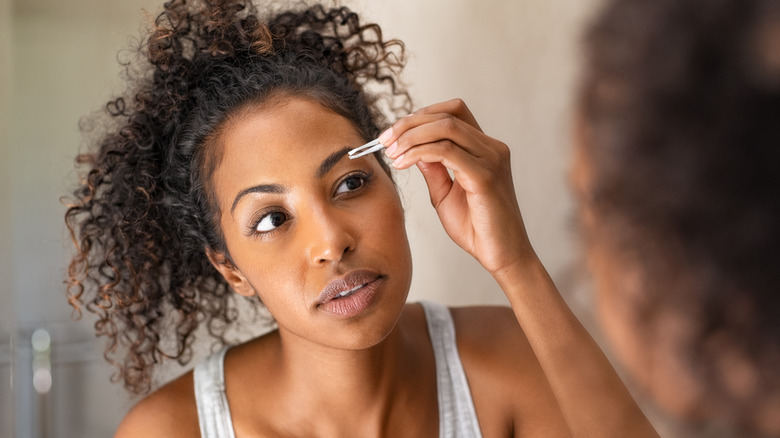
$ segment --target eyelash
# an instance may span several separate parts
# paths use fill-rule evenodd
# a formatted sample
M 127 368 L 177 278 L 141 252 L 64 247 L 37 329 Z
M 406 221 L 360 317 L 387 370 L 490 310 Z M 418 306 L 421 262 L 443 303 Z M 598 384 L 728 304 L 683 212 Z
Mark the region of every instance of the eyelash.
M 280 227 L 284 225 L 284 222 L 280 225 L 269 231 L 262 232 L 257 230 L 257 229 L 261 222 L 269 216 L 275 213 L 279 213 L 284 214 L 286 217 L 285 223 L 289 220 L 289 216 L 283 209 L 277 208 L 270 208 L 272 209 L 265 210 L 257 214 L 250 222 L 250 224 L 247 228 L 246 235 L 253 237 L 261 237 L 268 236 L 279 230 Z
M 256 237 L 268 237 L 277 231 L 289 220 L 289 216 L 284 210 L 277 208 L 273 208 L 260 212 L 250 223 L 252 224 L 248 227 L 247 234 Z M 333 196 L 350 197 L 364 190 L 373 180 L 374 170 L 368 172 L 360 171 L 353 172 L 343 177 L 336 185 Z M 281 213 L 286 216 L 286 220 L 280 225 L 271 230 L 262 232 L 256 230 L 262 221 L 274 213 Z M 337 193 L 337 189 L 348 180 L 357 177 L 361 178 L 362 182 L 361 186 L 355 189 L 342 193 Z
M 362 185 L 356 189 L 349 191 L 345 193 L 346 196 L 350 196 L 351 194 L 359 192 L 366 188 L 373 180 L 374 170 L 368 172 L 360 171 L 353 172 L 343 177 L 336 185 L 337 189 L 348 180 L 355 177 L 358 177 L 362 179 Z M 334 192 L 334 196 L 338 196 L 340 194 Z

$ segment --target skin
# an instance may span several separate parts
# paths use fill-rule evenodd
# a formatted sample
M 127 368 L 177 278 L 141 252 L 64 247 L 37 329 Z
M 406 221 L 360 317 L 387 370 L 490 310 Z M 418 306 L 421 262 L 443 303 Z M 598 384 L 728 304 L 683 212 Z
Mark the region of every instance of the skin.
M 645 299 L 642 284 L 643 274 L 638 263 L 629 261 L 610 246 L 604 237 L 599 238 L 597 214 L 587 201 L 591 188 L 592 170 L 583 147 L 580 143 L 575 146 L 574 159 L 569 180 L 578 199 L 579 216 L 586 234 L 591 235 L 586 249 L 588 266 L 593 278 L 596 294 L 596 305 L 601 327 L 618 359 L 640 386 L 651 394 L 665 410 L 679 417 L 693 416 L 706 402 L 701 384 L 684 362 L 685 349 L 693 335 L 693 326 L 689 316 L 668 309 L 651 322 L 653 328 L 642 331 L 638 305 Z
M 665 304 L 655 306 L 651 317 L 647 319 L 640 318 L 639 309 L 648 300 L 641 262 L 631 260 L 609 243 L 608 231 L 600 228 L 598 214 L 589 203 L 594 169 L 588 158 L 583 141 L 588 138 L 585 125 L 581 123 L 579 135 L 575 140 L 575 153 L 570 175 L 570 183 L 578 199 L 579 213 L 586 235 L 590 236 L 586 249 L 588 266 L 593 278 L 596 294 L 596 306 L 601 327 L 615 355 L 636 384 L 666 413 L 671 415 L 668 427 L 680 436 L 703 433 L 695 429 L 695 423 L 716 422 L 718 429 L 726 428 L 732 415 L 739 407 L 734 405 L 734 400 L 750 400 L 761 388 L 757 366 L 745 357 L 740 345 L 730 340 L 719 340 L 717 345 L 720 377 L 730 393 L 726 398 L 713 390 L 714 384 L 712 377 L 703 375 L 687 357 L 694 342 L 700 342 L 696 335 L 696 326 L 703 317 L 696 312 L 702 307 L 693 295 L 688 306 Z M 754 428 L 767 436 L 780 435 L 780 419 L 777 415 L 778 405 L 763 400 L 748 407 L 753 413 Z M 682 261 L 669 262 L 668 276 L 677 276 L 679 292 L 696 290 L 694 284 L 686 289 L 684 281 L 693 282 L 696 275 L 679 267 L 687 265 Z M 748 435 L 735 429 L 732 434 Z M 665 242 L 668 250 L 672 242 Z M 693 426 L 693 431 L 683 430 Z
M 421 306 L 405 303 L 411 276 L 411 261 L 398 194 L 373 155 L 353 161 L 343 157 L 321 175 L 317 174 L 324 160 L 336 152 L 365 143 L 349 121 L 310 100 L 289 97 L 277 103 L 248 109 L 233 119 L 219 140 L 222 156 L 213 181 L 222 215 L 220 223 L 230 254 L 209 253 L 210 258 L 238 294 L 259 296 L 277 320 L 280 329 L 229 350 L 225 364 L 227 395 L 237 436 L 305 436 L 309 437 L 438 436 L 438 412 L 433 354 Z M 597 346 L 567 308 L 528 242 L 513 188 L 508 147 L 482 133 L 464 102 L 456 100 L 427 107 L 399 121 L 380 137 L 398 170 L 417 165 L 426 179 L 433 204 L 447 233 L 489 271 L 507 294 L 513 308 L 483 307 L 452 309 L 458 346 L 484 436 L 656 436 Z M 199 436 L 191 373 L 187 373 L 141 401 L 125 418 L 116 436 Z M 383 276 L 374 302 L 359 314 L 345 319 L 325 312 L 315 304 L 319 293 L 330 280 L 356 269 L 368 269 Z M 273 233 L 255 236 L 250 233 L 259 218 L 266 218 L 271 209 L 283 211 L 287 217 Z M 252 193 L 235 202 L 236 195 L 259 184 L 276 184 L 285 188 L 278 193 Z M 355 173 L 372 175 L 365 185 L 344 182 Z
M 572 436 L 658 436 L 640 411 L 602 352 L 568 308 L 533 250 L 527 237 L 513 188 L 508 147 L 484 134 L 464 102 L 457 99 L 421 109 L 414 116 L 402 119 L 393 127 L 388 154 L 395 159 L 393 165 L 400 169 L 416 164 L 426 179 L 433 204 L 446 231 L 455 242 L 479 261 L 505 292 L 552 389 Z M 453 172 L 454 180 L 449 177 L 447 169 Z

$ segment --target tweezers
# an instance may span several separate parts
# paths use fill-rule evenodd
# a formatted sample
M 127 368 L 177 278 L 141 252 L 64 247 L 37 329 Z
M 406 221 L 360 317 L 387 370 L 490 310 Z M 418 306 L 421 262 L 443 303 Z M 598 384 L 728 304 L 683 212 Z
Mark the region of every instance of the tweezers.
M 355 159 L 362 156 L 370 154 L 383 149 L 384 145 L 380 143 L 378 139 L 376 139 L 363 145 L 353 149 L 348 152 L 349 159 Z

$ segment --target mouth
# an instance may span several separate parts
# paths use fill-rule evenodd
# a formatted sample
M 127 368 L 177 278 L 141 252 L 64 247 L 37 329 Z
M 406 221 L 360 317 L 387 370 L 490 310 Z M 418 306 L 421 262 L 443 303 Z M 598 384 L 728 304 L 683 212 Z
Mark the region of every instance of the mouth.
M 338 298 L 342 298 L 350 295 L 354 293 L 360 289 L 368 284 L 367 282 L 347 291 L 345 291 L 337 295 L 334 299 Z
M 368 308 L 372 304 L 379 286 L 383 283 L 384 276 L 367 270 L 353 271 L 343 277 L 335 279 L 328 284 L 320 294 L 317 303 L 318 309 L 337 316 L 346 317 L 356 316 Z

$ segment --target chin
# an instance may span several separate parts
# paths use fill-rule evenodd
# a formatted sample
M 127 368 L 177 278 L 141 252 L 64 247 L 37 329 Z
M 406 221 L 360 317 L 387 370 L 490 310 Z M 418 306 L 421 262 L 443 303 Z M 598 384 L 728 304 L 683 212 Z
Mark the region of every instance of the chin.
M 356 316 L 344 319 L 329 315 L 336 323 L 335 331 L 337 335 L 329 338 L 330 343 L 334 348 L 357 351 L 369 349 L 378 345 L 387 339 L 390 334 L 395 330 L 406 303 L 406 292 L 401 298 L 385 292 L 384 296 L 380 296 L 368 309 Z M 387 284 L 385 289 L 392 290 L 391 285 Z

